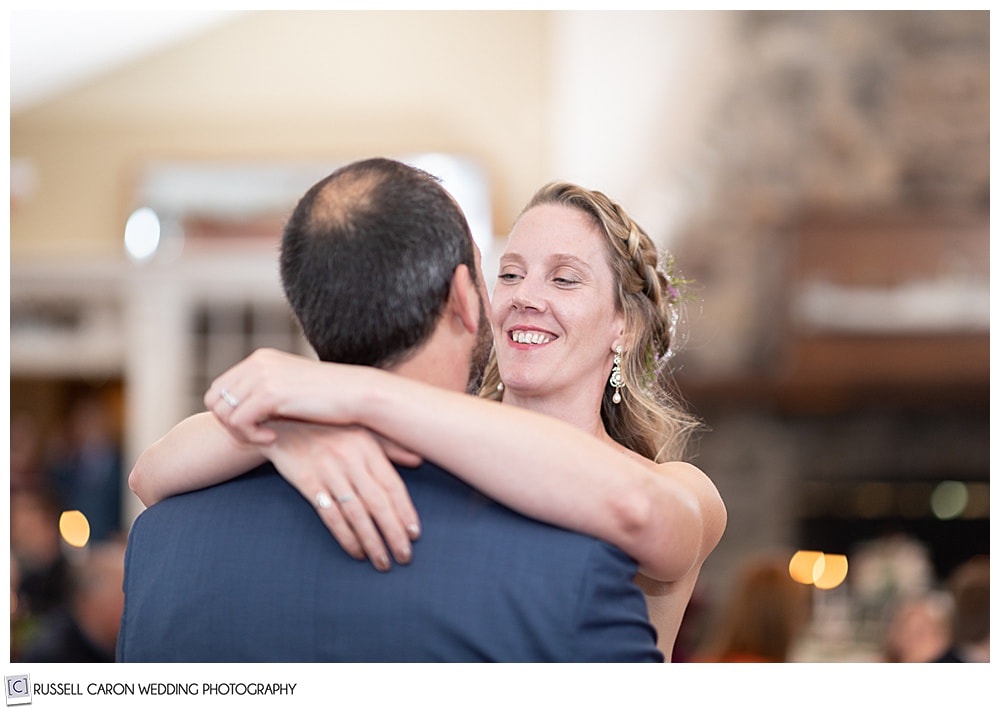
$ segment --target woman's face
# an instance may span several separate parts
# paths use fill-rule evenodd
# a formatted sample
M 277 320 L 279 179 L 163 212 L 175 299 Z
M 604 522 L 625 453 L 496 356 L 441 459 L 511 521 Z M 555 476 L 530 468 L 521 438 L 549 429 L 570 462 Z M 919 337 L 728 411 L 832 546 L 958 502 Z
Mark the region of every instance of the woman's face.
M 608 260 L 605 238 L 586 213 L 564 205 L 546 204 L 532 208 L 522 215 L 514 226 L 500 260 L 499 273 L 492 300 L 492 318 L 497 358 L 501 377 L 508 391 L 541 395 L 568 387 L 581 391 L 603 392 L 604 382 L 610 372 L 614 346 L 621 341 L 625 318 L 615 310 L 616 282 Z

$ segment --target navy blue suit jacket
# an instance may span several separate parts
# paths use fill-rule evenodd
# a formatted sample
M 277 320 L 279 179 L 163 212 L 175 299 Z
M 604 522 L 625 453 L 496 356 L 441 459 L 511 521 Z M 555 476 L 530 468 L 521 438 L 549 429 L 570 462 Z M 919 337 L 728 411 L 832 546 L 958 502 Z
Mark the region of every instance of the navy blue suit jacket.
M 130 530 L 124 583 L 125 605 L 116 655 L 119 662 L 471 662 L 475 661 L 544 662 L 662 661 L 641 592 L 632 581 L 637 564 L 618 549 L 596 539 L 531 520 L 483 496 L 453 476 L 430 464 L 403 473 L 423 526 L 411 563 L 380 574 L 368 562 L 351 559 L 329 533 L 310 504 L 267 463 L 231 482 L 164 500 L 141 513 Z

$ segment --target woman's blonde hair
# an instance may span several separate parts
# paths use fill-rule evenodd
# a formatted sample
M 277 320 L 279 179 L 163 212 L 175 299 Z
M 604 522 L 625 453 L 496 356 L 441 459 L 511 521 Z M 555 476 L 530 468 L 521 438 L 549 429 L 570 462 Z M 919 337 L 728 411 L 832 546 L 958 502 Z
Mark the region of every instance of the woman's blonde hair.
M 615 203 L 602 193 L 563 182 L 555 182 L 544 186 L 534 195 L 521 213 L 543 204 L 559 204 L 577 209 L 588 215 L 605 236 L 609 261 L 617 283 L 616 308 L 626 318 L 621 367 L 624 380 L 621 403 L 613 403 L 614 388 L 606 384 L 600 413 L 606 429 L 615 441 L 656 462 L 681 459 L 691 434 L 698 427 L 698 421 L 686 411 L 674 392 L 672 380 L 664 365 L 674 352 L 675 327 L 679 319 L 680 297 L 670 263 L 661 263 L 659 253 L 652 239 Z M 484 377 L 481 396 L 497 400 L 502 399 L 500 375 L 494 350 Z

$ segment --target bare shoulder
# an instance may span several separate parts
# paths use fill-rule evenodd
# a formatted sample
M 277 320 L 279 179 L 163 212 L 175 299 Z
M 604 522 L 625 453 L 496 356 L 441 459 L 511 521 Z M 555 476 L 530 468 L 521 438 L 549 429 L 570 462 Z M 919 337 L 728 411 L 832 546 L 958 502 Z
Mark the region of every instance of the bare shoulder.
M 700 492 L 708 492 L 718 496 L 716 487 L 709 477 L 698 467 L 683 461 L 671 461 L 651 464 L 658 473 L 680 480 L 693 487 Z
M 654 465 L 657 472 L 680 482 L 694 494 L 699 502 L 703 521 L 703 558 L 707 556 L 715 547 L 723 535 L 727 522 L 727 510 L 717 488 L 710 478 L 698 467 L 684 461 L 672 461 Z

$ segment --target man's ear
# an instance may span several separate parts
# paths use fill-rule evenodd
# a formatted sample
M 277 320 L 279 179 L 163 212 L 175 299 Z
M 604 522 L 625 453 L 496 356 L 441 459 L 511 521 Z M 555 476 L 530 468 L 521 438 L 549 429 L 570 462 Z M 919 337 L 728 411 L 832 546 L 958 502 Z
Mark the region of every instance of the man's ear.
M 454 316 L 469 333 L 476 334 L 479 326 L 480 304 L 479 292 L 468 268 L 465 264 L 459 264 L 456 268 L 451 283 L 447 307 L 450 314 Z

